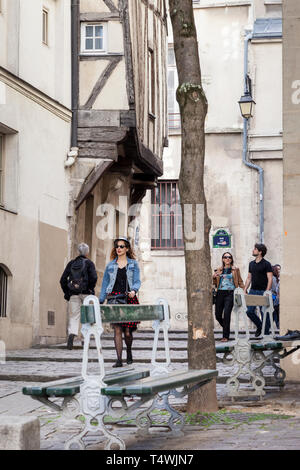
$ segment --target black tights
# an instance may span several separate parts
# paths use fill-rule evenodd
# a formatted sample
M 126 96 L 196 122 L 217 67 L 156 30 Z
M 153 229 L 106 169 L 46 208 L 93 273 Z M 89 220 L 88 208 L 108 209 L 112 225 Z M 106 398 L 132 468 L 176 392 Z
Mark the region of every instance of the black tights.
M 118 361 L 122 361 L 123 340 L 122 339 L 122 327 L 118 325 L 114 325 L 114 341 L 117 354 Z M 124 331 L 124 338 L 127 350 L 127 356 L 131 354 L 131 350 L 133 339 L 132 332 L 130 328 L 126 327 Z

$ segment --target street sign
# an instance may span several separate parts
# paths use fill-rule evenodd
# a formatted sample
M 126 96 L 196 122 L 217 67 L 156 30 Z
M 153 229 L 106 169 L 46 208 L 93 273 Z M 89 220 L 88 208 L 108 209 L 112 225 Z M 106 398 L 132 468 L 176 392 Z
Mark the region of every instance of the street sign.
M 227 231 L 223 229 L 219 229 L 213 236 L 213 248 L 231 248 L 231 236 Z

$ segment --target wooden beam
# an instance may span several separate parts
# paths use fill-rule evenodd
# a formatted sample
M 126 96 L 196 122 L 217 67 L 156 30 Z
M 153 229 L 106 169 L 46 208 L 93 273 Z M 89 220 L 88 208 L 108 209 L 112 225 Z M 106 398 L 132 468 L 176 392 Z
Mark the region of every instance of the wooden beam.
M 103 175 L 107 170 L 114 162 L 112 161 L 101 161 L 88 176 L 82 186 L 78 195 L 76 199 L 76 211 L 89 195 Z
M 78 112 L 78 128 L 84 127 L 82 128 L 97 127 L 120 127 L 120 111 L 116 110 L 81 110 L 81 108 Z
M 122 53 L 113 53 L 100 55 L 95 53 L 96 54 L 86 54 L 82 53 L 79 57 L 80 61 L 92 61 L 105 60 L 112 59 L 118 57 L 124 58 L 124 54 Z
M 136 115 L 135 110 L 129 110 L 127 111 L 120 111 L 120 125 L 126 127 L 136 127 Z
M 115 143 L 99 142 L 78 142 L 79 153 L 79 157 L 92 158 L 108 158 L 116 161 L 118 157 L 117 149 L 117 145 Z
M 111 12 L 117 12 L 119 11 L 112 0 L 103 0 L 104 2 Z
M 84 12 L 80 14 L 80 21 L 83 22 L 99 22 L 113 20 L 119 20 L 120 22 L 120 15 L 118 11 L 114 12 L 88 12 Z
M 78 142 L 113 142 L 117 143 L 122 141 L 126 137 L 127 129 L 122 129 L 118 127 L 91 127 L 87 128 L 78 128 Z
M 98 79 L 87 101 L 83 107 L 82 109 L 91 109 L 97 98 L 100 94 L 106 83 L 113 72 L 122 58 L 122 56 L 116 56 L 118 57 L 110 58 L 110 59 L 108 64 Z
M 124 48 L 125 55 L 126 77 L 126 82 L 128 101 L 130 107 L 134 107 L 135 103 L 135 97 L 134 76 L 132 56 L 132 52 L 131 41 L 132 41 L 130 27 L 129 13 L 128 0 L 119 0 L 120 10 L 120 18 L 123 26 Z

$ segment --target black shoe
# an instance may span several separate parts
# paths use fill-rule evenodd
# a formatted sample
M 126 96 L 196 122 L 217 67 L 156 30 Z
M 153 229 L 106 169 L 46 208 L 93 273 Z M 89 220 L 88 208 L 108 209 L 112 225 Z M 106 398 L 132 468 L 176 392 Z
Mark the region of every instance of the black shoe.
M 122 367 L 123 365 L 121 360 L 117 360 L 116 363 L 111 367 L 115 368 L 118 367 Z
M 274 339 L 277 340 L 282 340 L 291 341 L 296 339 L 300 339 L 300 331 L 298 330 L 287 330 L 287 333 L 283 336 L 275 336 Z
M 257 328 L 256 332 L 255 333 L 255 338 L 259 337 L 260 335 L 261 337 L 261 328 Z
M 68 337 L 67 345 L 67 349 L 72 350 L 73 348 L 73 343 L 74 337 L 77 335 L 71 334 Z
M 132 364 L 133 362 L 132 354 L 133 353 L 129 352 L 127 354 L 127 364 Z

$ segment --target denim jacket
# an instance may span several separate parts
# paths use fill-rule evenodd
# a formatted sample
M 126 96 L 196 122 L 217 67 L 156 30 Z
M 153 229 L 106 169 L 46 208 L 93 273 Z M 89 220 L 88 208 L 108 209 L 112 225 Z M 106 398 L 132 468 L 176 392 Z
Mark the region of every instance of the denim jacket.
M 99 298 L 99 302 L 102 303 L 104 302 L 106 297 L 113 289 L 116 280 L 118 268 L 117 259 L 116 257 L 115 259 L 108 263 L 105 269 L 104 276 L 103 275 L 102 285 Z M 136 292 L 138 291 L 141 285 L 140 276 L 140 271 L 139 266 L 137 261 L 133 259 L 127 258 L 127 262 L 126 271 L 129 291 L 133 290 Z

